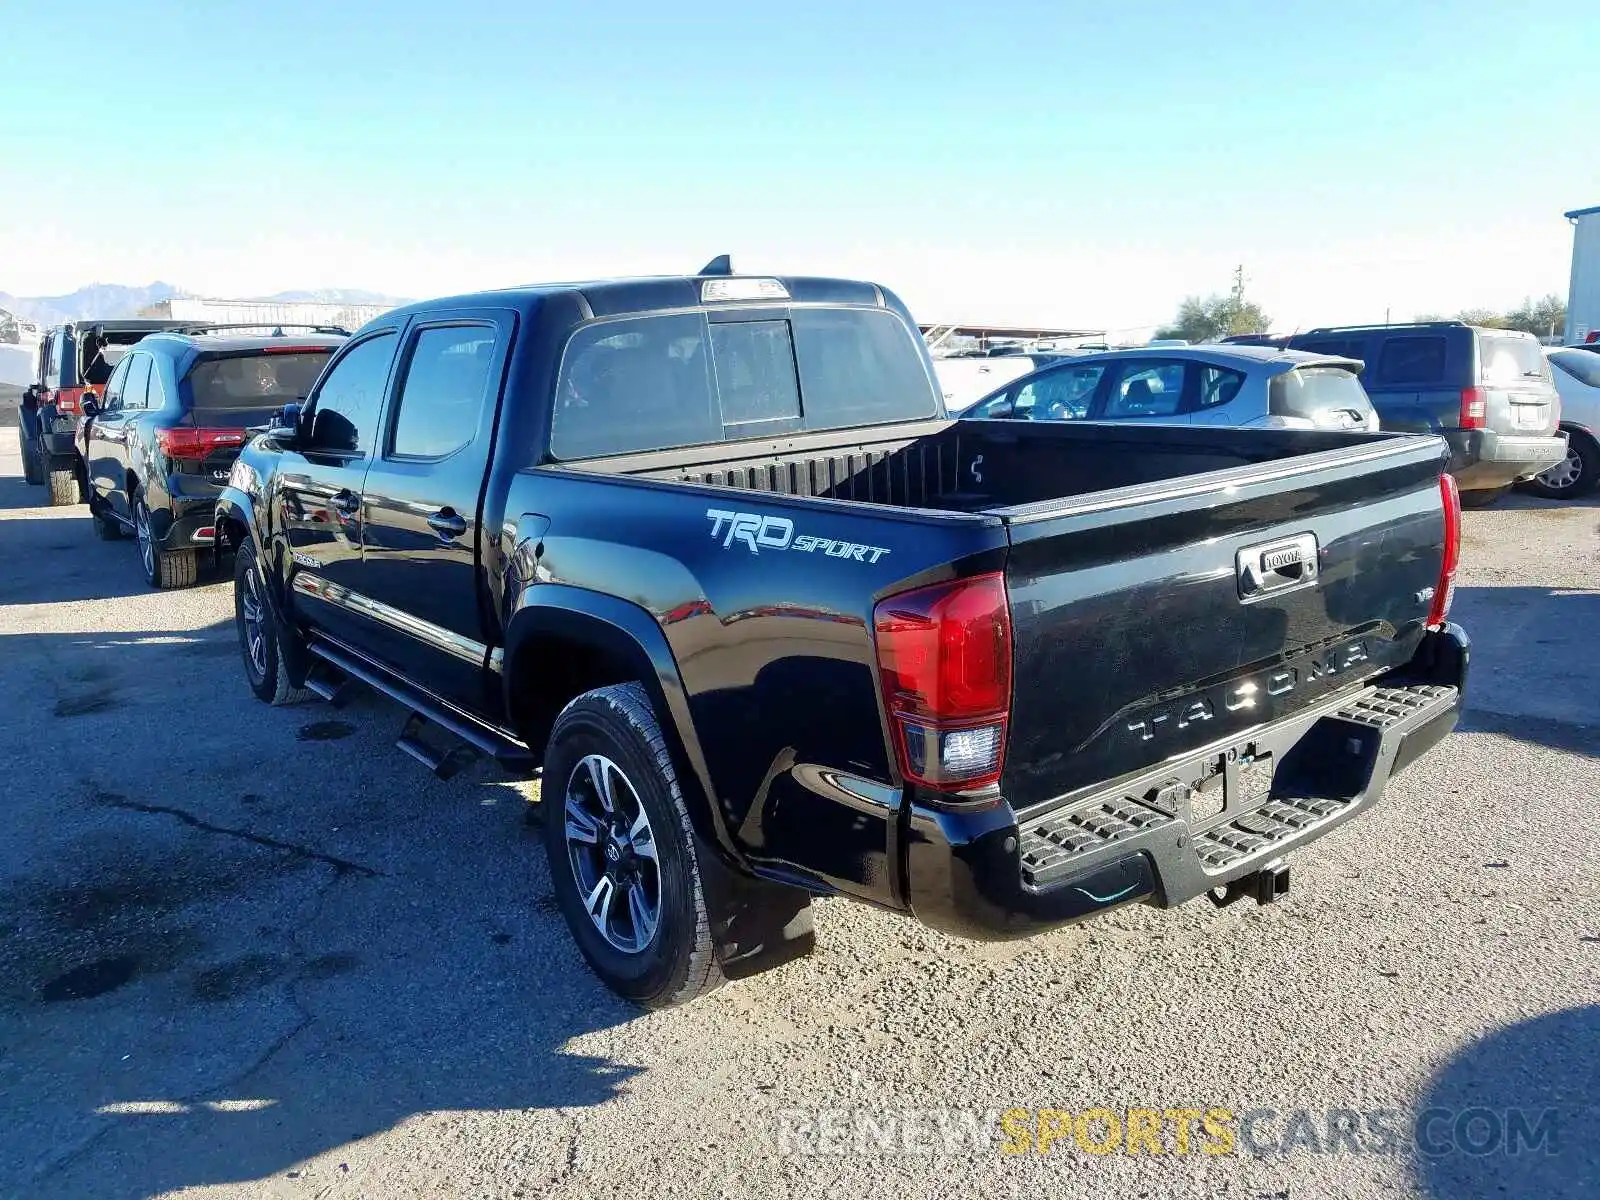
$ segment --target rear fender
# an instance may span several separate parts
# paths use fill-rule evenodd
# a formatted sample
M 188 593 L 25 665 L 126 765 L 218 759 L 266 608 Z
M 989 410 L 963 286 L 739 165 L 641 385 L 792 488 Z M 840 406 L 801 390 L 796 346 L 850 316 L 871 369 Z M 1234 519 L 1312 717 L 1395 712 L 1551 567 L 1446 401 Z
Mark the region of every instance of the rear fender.
M 697 796 L 689 798 L 699 832 L 730 855 L 738 853 L 711 798 L 715 795 L 708 768 L 693 729 L 683 682 L 664 633 L 649 612 L 636 604 L 586 589 L 557 584 L 544 584 L 524 591 L 507 627 L 502 684 L 506 713 L 517 730 L 541 742 L 545 729 L 525 727 L 530 718 L 519 698 L 520 673 L 540 671 L 533 643 L 547 638 L 597 653 L 626 666 L 630 676 L 643 684 L 660 719 L 679 773 L 692 782 Z
M 642 684 L 651 698 L 676 768 L 699 846 L 698 861 L 720 967 L 729 978 L 740 978 L 807 954 L 814 942 L 808 892 L 756 876 L 734 842 L 714 798 L 716 794 L 691 719 L 681 676 L 663 631 L 646 609 L 613 596 L 559 584 L 543 584 L 523 592 L 507 627 L 502 680 L 506 713 L 514 728 L 538 742 L 545 734 L 546 715 L 529 713 L 518 684 L 523 672 L 539 672 L 540 642 L 569 648 L 575 658 L 598 656 Z

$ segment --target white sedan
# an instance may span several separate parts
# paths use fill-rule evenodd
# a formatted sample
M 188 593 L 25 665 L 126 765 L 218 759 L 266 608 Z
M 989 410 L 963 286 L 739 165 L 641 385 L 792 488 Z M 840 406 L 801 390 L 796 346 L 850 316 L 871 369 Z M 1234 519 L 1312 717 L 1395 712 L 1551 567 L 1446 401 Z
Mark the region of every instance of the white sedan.
M 1561 400 L 1559 428 L 1568 435 L 1568 458 L 1518 486 L 1522 489 L 1550 499 L 1570 499 L 1590 493 L 1600 482 L 1600 354 L 1588 349 L 1566 347 L 1548 349 L 1546 353 L 1552 368 L 1551 374 Z

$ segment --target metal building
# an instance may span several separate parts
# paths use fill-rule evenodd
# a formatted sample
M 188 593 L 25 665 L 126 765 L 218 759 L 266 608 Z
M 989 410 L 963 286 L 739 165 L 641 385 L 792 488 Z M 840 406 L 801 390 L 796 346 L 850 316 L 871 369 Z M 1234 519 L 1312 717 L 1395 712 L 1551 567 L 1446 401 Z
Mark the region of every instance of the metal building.
M 1600 205 L 1570 211 L 1564 214 L 1574 227 L 1571 276 L 1568 297 L 1565 343 L 1571 344 L 1588 340 L 1591 335 L 1600 335 Z
M 230 300 L 197 298 L 172 298 L 142 308 L 137 315 L 143 317 L 229 324 L 253 324 L 268 325 L 291 324 L 337 326 L 353 331 L 390 308 L 384 305 L 275 301 Z

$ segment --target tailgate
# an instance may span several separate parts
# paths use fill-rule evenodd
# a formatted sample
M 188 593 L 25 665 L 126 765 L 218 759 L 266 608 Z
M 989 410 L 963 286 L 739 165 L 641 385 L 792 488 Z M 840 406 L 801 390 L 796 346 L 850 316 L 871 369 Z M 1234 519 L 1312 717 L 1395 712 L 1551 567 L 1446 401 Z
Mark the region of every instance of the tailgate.
M 1479 368 L 1484 391 L 1486 427 L 1500 434 L 1514 436 L 1552 435 L 1558 427 L 1559 401 L 1542 349 L 1534 339 L 1481 332 L 1478 336 Z
M 1013 806 L 1024 807 L 1106 782 L 1230 739 L 1410 659 L 1420 639 L 1443 558 L 1444 518 L 1438 479 L 1448 451 L 1437 438 L 1395 436 L 1336 450 L 1002 511 L 1012 545 L 1006 571 L 1014 637 L 1013 702 L 1002 789 Z

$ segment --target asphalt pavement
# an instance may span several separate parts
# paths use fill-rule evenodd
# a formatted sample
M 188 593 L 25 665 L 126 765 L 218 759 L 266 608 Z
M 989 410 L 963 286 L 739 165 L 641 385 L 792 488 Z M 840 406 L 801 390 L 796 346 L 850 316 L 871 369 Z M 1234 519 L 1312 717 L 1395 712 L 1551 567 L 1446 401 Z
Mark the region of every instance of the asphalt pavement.
M 1136 908 L 1027 942 L 971 944 L 844 901 L 818 902 L 816 954 L 672 1012 L 642 1015 L 594 982 L 566 935 L 537 842 L 521 820 L 531 794 L 480 765 L 441 783 L 391 747 L 403 714 L 381 699 L 273 710 L 252 700 L 241 675 L 229 581 L 158 594 L 138 577 L 133 544 L 94 541 L 85 508 L 42 508 L 43 489 L 25 486 L 9 435 L 0 435 L 0 768 L 6 810 L 0 872 L 0 1197 L 139 1197 L 884 1196 L 1571 1197 L 1600 1195 L 1596 1089 L 1600 1060 L 1600 506 L 1520 500 L 1466 515 L 1466 562 L 1455 613 L 1475 639 L 1470 711 L 1461 730 L 1394 784 L 1384 804 L 1293 857 L 1293 891 L 1276 906 Z

